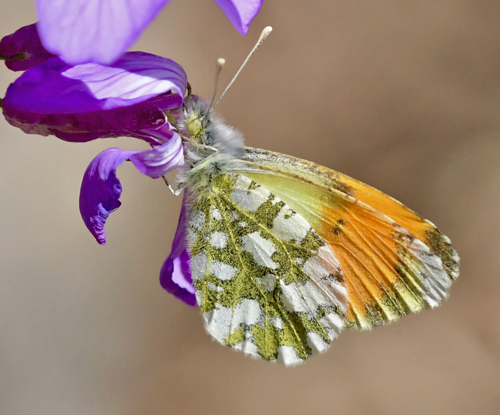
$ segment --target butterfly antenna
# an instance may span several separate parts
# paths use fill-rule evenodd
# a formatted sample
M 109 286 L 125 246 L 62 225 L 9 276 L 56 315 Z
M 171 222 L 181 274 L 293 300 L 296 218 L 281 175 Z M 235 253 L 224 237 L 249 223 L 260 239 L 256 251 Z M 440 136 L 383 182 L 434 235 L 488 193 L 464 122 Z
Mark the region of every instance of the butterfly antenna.
M 212 96 L 210 100 L 210 107 L 212 107 L 216 97 L 218 86 L 219 77 L 222 69 L 226 62 L 224 58 L 218 58 L 216 62 L 216 68 L 215 81 L 214 90 Z
M 270 34 L 272 30 L 272 26 L 266 26 L 263 30 L 257 42 L 233 78 L 221 95 L 218 100 L 213 107 L 213 110 L 217 106 L 224 96 L 229 89 L 235 81 L 244 67 L 245 67 L 251 57 L 262 44 Z

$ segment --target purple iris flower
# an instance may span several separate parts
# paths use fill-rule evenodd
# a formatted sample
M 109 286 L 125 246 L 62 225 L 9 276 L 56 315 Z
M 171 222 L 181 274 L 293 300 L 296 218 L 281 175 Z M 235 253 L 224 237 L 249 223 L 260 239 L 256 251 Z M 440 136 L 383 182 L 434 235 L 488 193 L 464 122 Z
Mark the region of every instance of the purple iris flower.
M 37 0 L 37 7 L 39 19 L 38 27 L 43 44 L 47 50 L 59 56 L 65 61 L 72 64 L 91 62 L 106 64 L 112 63 L 127 49 L 132 45 L 146 27 L 170 0 Z M 250 23 L 259 11 L 263 0 L 214 0 L 224 12 L 234 26 L 242 35 L 246 35 Z
M 184 163 L 182 139 L 168 122 L 167 113 L 171 116 L 176 116 L 176 109 L 182 105 L 187 86 L 187 77 L 182 67 L 173 61 L 155 55 L 138 52 L 127 52 L 110 67 L 92 63 L 70 66 L 57 57 L 51 57 L 42 64 L 28 69 L 9 87 L 1 104 L 4 115 L 8 122 L 28 133 L 43 135 L 54 135 L 66 141 L 81 142 L 107 137 L 132 136 L 147 142 L 152 147 L 146 150 L 130 151 L 113 148 L 103 151 L 90 163 L 83 177 L 80 196 L 80 212 L 87 227 L 100 244 L 106 243 L 104 227 L 109 214 L 120 206 L 121 184 L 116 175 L 117 166 L 129 160 L 141 173 L 153 178 L 159 178 L 170 171 L 182 167 Z M 196 305 L 189 267 L 189 254 L 185 245 L 184 224 L 185 213 L 183 209 L 172 252 L 162 269 L 160 281 L 164 288 L 188 304 Z

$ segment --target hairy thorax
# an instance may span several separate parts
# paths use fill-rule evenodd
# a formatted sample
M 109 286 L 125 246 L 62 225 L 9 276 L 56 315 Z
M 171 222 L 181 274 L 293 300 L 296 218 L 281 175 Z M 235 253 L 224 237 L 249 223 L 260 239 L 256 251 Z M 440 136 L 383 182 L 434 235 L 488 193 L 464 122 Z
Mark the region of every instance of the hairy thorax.
M 185 164 L 178 178 L 180 186 L 184 187 L 188 184 L 196 193 L 210 189 L 213 178 L 227 171 L 229 164 L 236 158 L 240 158 L 244 155 L 243 137 L 241 133 L 225 123 L 202 98 L 194 95 L 188 98 L 183 105 L 182 112 L 176 126 L 183 139 L 184 147 Z

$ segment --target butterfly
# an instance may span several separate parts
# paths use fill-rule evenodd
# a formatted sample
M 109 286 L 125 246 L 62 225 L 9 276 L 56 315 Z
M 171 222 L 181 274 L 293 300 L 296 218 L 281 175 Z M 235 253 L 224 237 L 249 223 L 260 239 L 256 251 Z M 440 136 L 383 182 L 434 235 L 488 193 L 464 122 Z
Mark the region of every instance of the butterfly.
M 184 189 L 184 206 L 186 213 L 186 243 L 190 256 L 191 275 L 207 332 L 218 342 L 256 358 L 296 365 L 315 354 L 325 352 L 344 328 L 363 330 L 390 323 L 407 314 L 438 306 L 449 294 L 451 284 L 459 275 L 459 258 L 448 239 L 432 224 L 384 193 L 338 172 L 305 160 L 274 152 L 244 146 L 242 134 L 226 124 L 203 99 L 191 94 L 183 104 L 181 119 L 177 127 L 183 137 L 186 163 L 179 177 L 180 186 Z

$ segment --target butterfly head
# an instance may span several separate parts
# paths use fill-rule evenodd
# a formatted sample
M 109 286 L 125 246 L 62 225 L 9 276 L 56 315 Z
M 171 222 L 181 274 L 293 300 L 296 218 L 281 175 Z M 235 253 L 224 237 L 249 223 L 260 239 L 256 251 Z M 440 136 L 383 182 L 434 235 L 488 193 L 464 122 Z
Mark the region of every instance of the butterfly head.
M 209 142 L 214 140 L 210 138 L 212 120 L 211 113 L 212 113 L 211 109 L 205 101 L 201 97 L 191 94 L 185 102 L 183 108 L 183 114 L 179 125 L 181 134 L 192 142 L 199 145 L 210 145 Z
M 243 137 L 241 133 L 230 126 L 224 123 L 220 116 L 214 112 L 212 107 L 202 98 L 196 95 L 190 95 L 185 101 L 182 108 L 182 113 L 177 119 L 175 126 L 177 130 L 184 139 L 187 146 L 195 151 L 209 154 L 218 153 L 234 157 L 242 156 L 243 152 Z

